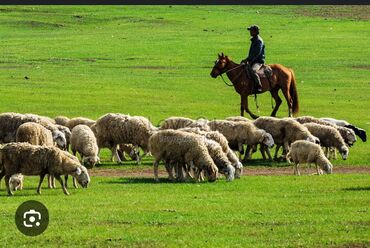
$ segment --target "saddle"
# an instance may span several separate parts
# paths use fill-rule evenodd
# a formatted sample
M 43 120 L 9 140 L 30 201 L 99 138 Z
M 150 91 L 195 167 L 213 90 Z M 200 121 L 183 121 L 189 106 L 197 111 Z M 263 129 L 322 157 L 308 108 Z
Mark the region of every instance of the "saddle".
M 268 65 L 264 65 L 266 64 L 262 65 L 260 69 L 257 72 L 257 73 L 260 78 L 260 79 L 265 78 L 270 78 L 273 74 L 272 68 Z M 250 80 L 251 78 L 251 76 L 248 69 L 247 71 L 247 75 Z

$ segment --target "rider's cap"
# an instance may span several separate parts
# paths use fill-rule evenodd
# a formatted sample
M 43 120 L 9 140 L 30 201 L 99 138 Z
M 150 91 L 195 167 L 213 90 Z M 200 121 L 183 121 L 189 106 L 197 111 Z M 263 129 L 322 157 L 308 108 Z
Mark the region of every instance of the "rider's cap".
M 253 25 L 251 26 L 246 28 L 249 30 L 254 30 L 259 31 L 259 27 L 257 25 Z

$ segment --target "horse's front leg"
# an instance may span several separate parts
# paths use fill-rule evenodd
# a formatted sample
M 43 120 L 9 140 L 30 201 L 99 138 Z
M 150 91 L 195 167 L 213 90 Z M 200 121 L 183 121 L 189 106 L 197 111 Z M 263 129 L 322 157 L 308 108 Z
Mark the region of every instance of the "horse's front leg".
M 244 113 L 245 103 L 247 100 L 247 98 L 245 96 L 241 95 L 240 111 L 240 115 L 243 116 L 244 116 Z
M 245 111 L 254 119 L 257 119 L 259 116 L 256 115 L 251 112 L 248 107 L 248 96 L 242 96 L 242 106 L 243 106 Z

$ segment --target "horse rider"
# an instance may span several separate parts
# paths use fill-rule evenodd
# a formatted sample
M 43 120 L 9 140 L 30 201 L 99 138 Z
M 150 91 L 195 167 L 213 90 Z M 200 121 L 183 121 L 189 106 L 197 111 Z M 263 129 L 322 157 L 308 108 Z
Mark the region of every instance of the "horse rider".
M 255 25 L 253 25 L 247 28 L 250 32 L 251 37 L 251 45 L 249 51 L 248 57 L 241 62 L 244 64 L 246 64 L 246 68 L 251 76 L 255 83 L 255 85 L 254 89 L 258 92 L 262 92 L 262 87 L 260 79 L 257 73 L 257 71 L 261 68 L 265 61 L 265 54 L 264 50 L 265 46 L 263 41 L 261 37 L 259 35 L 259 27 Z

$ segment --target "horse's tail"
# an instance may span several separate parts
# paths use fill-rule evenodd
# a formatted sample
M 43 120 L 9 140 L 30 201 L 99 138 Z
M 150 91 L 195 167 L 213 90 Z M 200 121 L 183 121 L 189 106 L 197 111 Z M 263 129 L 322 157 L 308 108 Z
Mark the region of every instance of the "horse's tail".
M 290 94 L 292 98 L 293 104 L 292 102 L 293 107 L 292 105 L 293 114 L 297 114 L 299 111 L 299 107 L 298 94 L 296 85 L 296 81 L 294 72 L 290 67 L 289 69 L 291 73 L 291 81 L 290 90 Z

